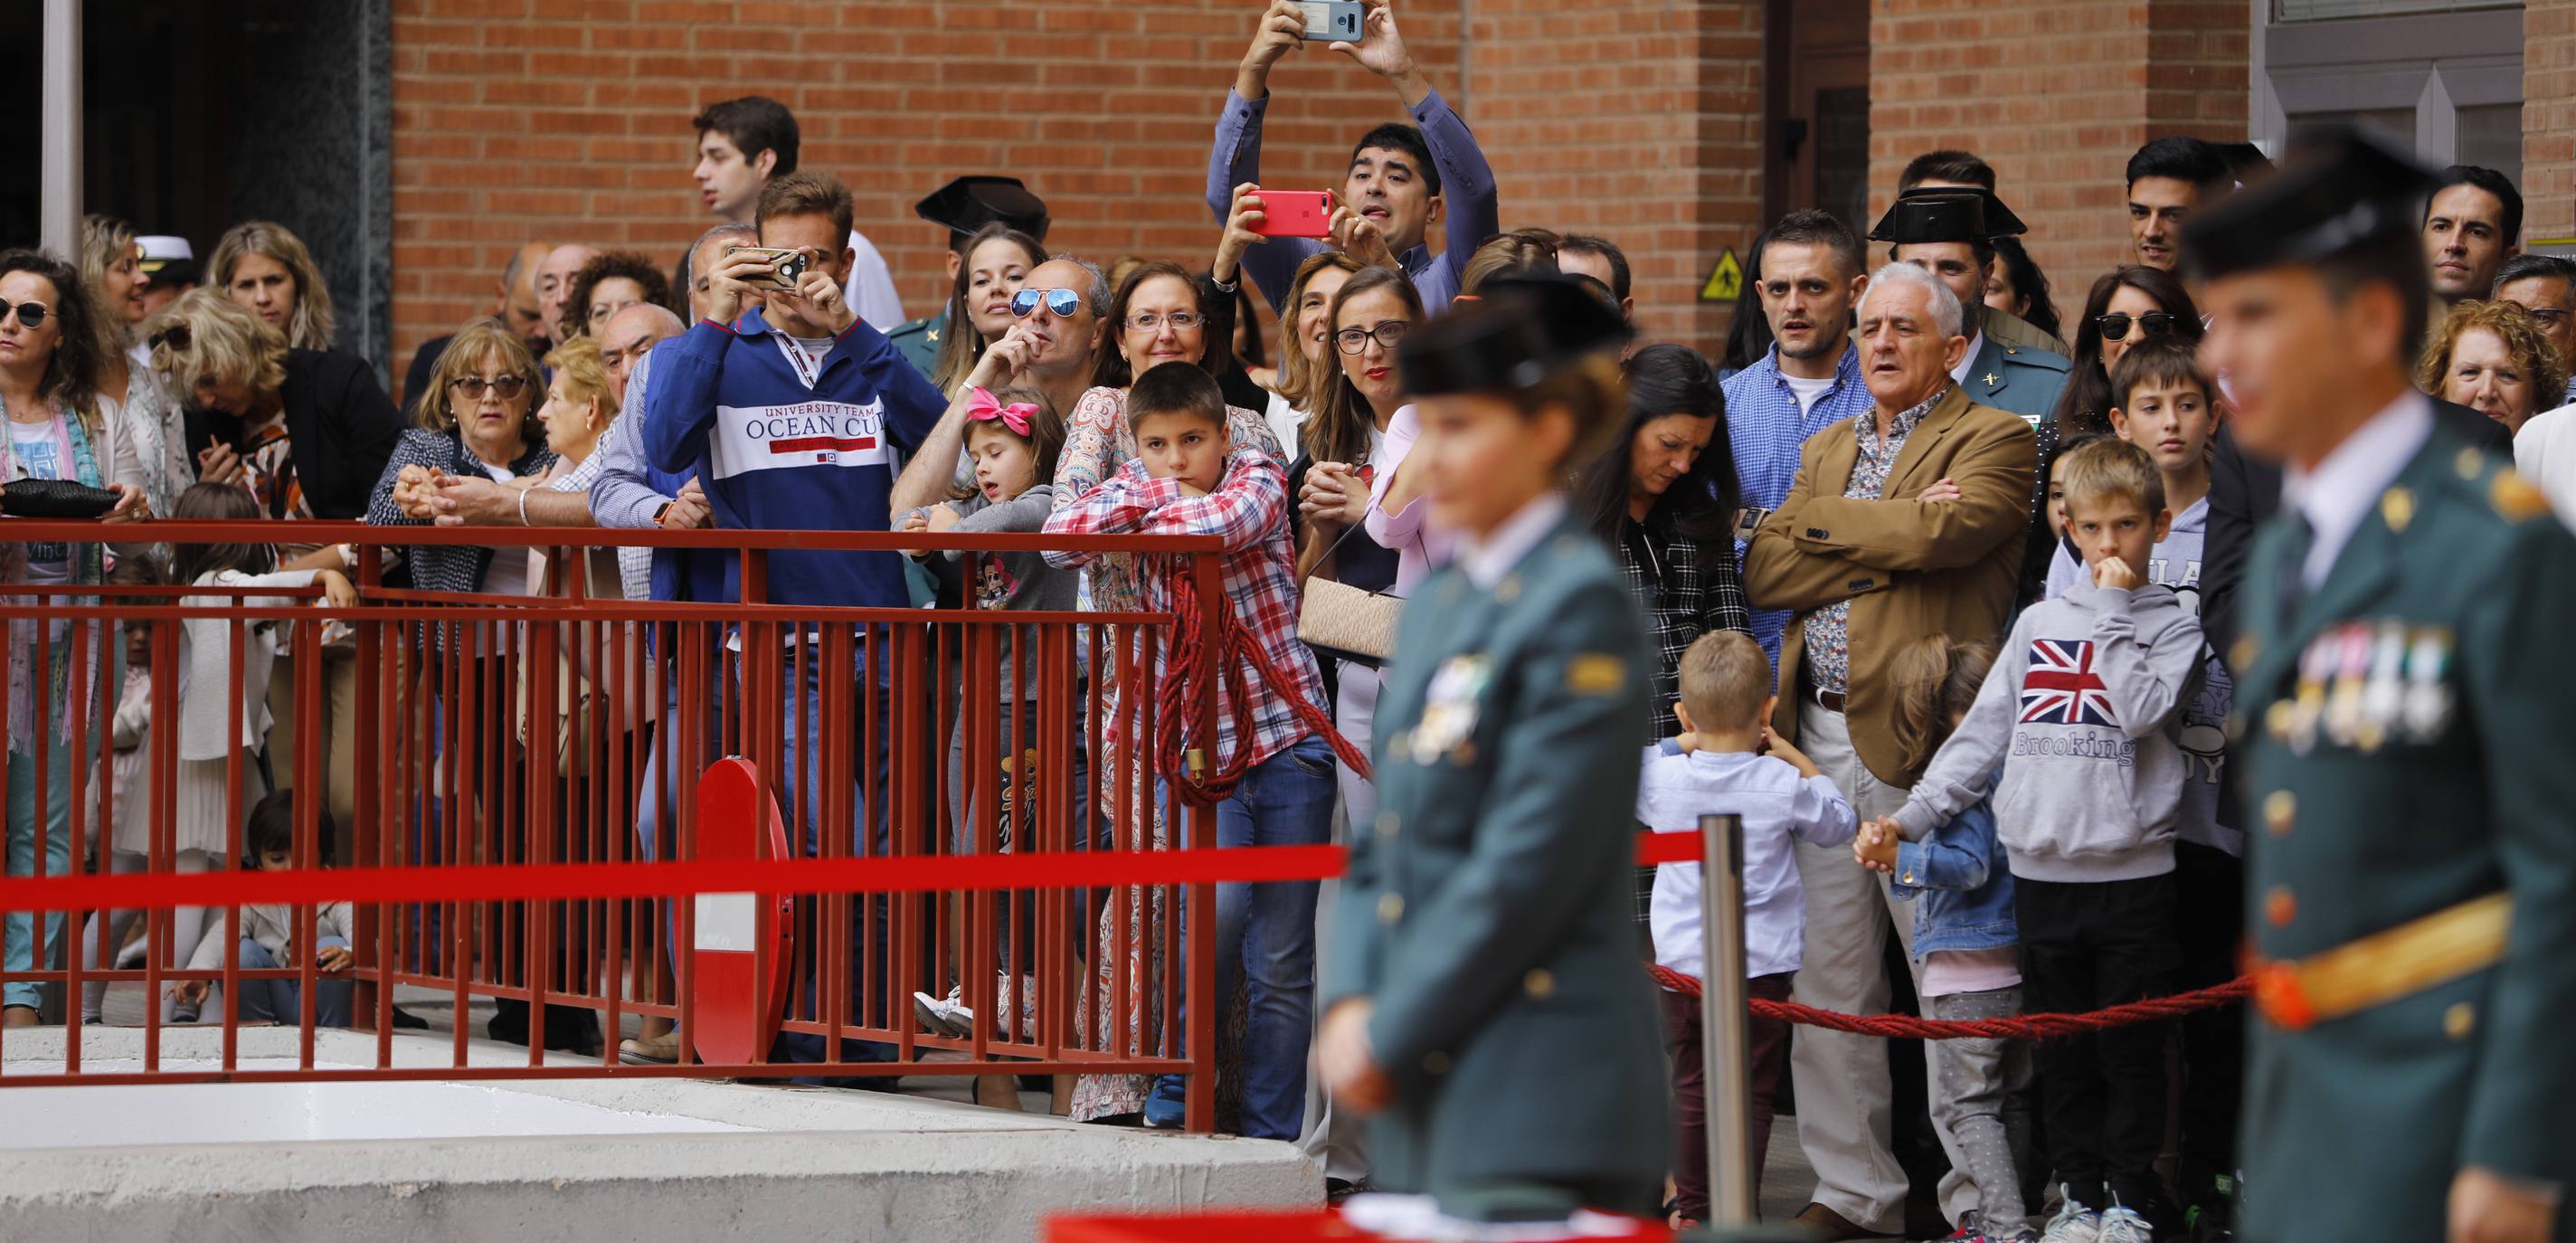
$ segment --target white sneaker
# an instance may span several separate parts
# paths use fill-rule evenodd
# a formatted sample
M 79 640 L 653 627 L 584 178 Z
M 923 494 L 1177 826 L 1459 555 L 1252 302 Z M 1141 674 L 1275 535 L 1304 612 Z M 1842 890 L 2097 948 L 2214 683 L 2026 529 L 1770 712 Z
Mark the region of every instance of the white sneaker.
M 933 998 L 923 991 L 912 994 L 916 1019 L 937 1034 L 954 1039 L 971 1038 L 976 1018 L 972 1009 L 962 1004 L 962 989 L 953 987 L 946 998 Z
M 2100 1214 L 2095 1243 L 2154 1243 L 2154 1232 L 2150 1223 L 2135 1211 L 2116 1203 Z
M 2058 1212 L 2045 1225 L 2039 1243 L 2100 1243 L 2104 1221 L 2103 1214 L 2089 1208 L 2073 1197 L 2070 1190 Z

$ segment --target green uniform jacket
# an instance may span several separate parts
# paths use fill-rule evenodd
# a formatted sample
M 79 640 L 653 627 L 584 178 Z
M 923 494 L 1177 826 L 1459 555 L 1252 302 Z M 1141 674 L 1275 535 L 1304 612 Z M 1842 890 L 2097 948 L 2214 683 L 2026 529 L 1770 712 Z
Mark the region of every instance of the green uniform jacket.
M 1670 1161 L 1669 1089 L 1659 1023 L 1633 913 L 1633 816 L 1653 661 L 1619 570 L 1589 532 L 1569 518 L 1487 594 L 1454 565 L 1427 580 L 1406 604 L 1378 708 L 1374 765 L 1379 812 L 1374 826 L 1357 826 L 1328 951 L 1323 1006 L 1361 995 L 1375 1000 L 1371 1040 L 1398 1093 L 1373 1135 L 1374 1180 L 1382 1189 L 1433 1192 L 1499 1182 L 1640 1186 L 1650 1206 Z
M 2444 1238 L 2447 1190 L 2457 1170 L 2472 1165 L 2562 1188 L 2560 1238 L 2576 1227 L 2576 801 L 2576 664 L 2567 642 L 2576 609 L 2576 543 L 2527 484 L 2438 426 L 2342 549 L 2327 579 L 2285 616 L 2282 604 L 2306 539 L 2277 520 L 2260 535 L 2242 586 L 2245 637 L 2234 654 L 2241 753 L 2247 768 L 2249 937 L 2263 959 L 2300 959 L 2506 888 L 2514 906 L 2507 956 L 2498 966 L 2295 1033 L 2254 1014 L 2245 1113 L 2246 1210 L 2239 1237 L 2277 1242 Z M 2324 691 L 2312 730 L 2297 706 L 2304 682 Z
M 1961 386 L 1974 403 L 2018 414 L 2035 427 L 2055 410 L 2068 381 L 2073 363 L 2065 356 L 2003 341 L 1989 331 Z
M 924 317 L 908 321 L 886 334 L 905 359 L 923 378 L 934 382 L 942 330 L 940 317 Z
M 2028 321 L 2007 311 L 1989 308 L 1985 316 L 1985 329 L 1988 337 L 2023 349 L 2056 354 L 2062 357 L 2071 357 L 2072 351 L 2068 341 L 2050 335 Z

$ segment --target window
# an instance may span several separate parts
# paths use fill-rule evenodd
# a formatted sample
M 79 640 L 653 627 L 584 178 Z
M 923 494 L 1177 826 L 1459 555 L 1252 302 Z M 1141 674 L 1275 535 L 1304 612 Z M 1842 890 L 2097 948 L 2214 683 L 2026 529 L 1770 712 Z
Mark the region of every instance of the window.
M 2430 164 L 2479 163 L 2518 176 L 2520 166 L 2523 43 L 2521 6 L 2485 0 L 2268 0 L 2257 6 L 2250 50 L 2253 91 L 2250 112 L 2254 139 L 2276 154 L 2291 131 L 2314 123 L 2344 122 L 2376 130 Z

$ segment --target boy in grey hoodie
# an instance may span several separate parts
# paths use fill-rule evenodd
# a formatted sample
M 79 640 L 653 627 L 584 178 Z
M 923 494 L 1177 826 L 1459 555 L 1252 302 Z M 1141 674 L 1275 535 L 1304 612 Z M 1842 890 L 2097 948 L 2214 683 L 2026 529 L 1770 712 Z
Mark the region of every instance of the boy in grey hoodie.
M 1896 818 L 1906 839 L 1918 839 L 1978 801 L 1998 763 L 2003 773 L 1992 794 L 1998 829 L 2015 882 L 2026 1008 L 2033 1012 L 2078 1012 L 2165 994 L 2179 966 L 2173 872 L 2175 831 L 2187 765 L 2175 718 L 2199 679 L 2205 641 L 2197 619 L 2170 589 L 2147 581 L 2148 559 L 2170 526 L 2162 479 L 2147 453 L 2121 440 L 2104 440 L 2077 449 L 2063 464 L 2067 525 L 2090 577 L 2021 614 L 1966 719 L 1937 753 Z M 2164 1024 L 2140 1024 L 2038 1046 L 2050 1162 L 2066 1184 L 2067 1204 L 2046 1237 L 2147 1241 L 2151 1219 L 2170 1217 L 2153 1164 L 2162 1147 L 2165 1095 Z

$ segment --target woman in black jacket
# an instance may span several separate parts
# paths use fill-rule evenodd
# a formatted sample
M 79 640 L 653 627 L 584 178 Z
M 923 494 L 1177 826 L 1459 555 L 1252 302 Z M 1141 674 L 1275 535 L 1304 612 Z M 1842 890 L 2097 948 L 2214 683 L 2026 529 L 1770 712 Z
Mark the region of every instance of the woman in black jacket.
M 1673 705 L 1679 696 L 1678 663 L 1683 652 L 1704 633 L 1723 629 L 1751 635 L 1749 609 L 1732 532 L 1737 483 L 1726 438 L 1722 391 L 1708 359 L 1684 345 L 1660 344 L 1641 349 L 1624 364 L 1629 403 L 1625 425 L 1584 473 L 1575 493 L 1581 515 L 1614 553 L 1647 621 L 1650 651 L 1655 658 L 1648 722 L 1653 740 L 1672 737 L 1679 731 Z M 1647 917 L 1654 868 L 1637 869 L 1637 916 L 1642 927 Z
M 243 482 L 269 517 L 356 520 L 366 516 L 370 492 L 402 433 L 401 418 L 367 362 L 348 355 L 290 347 L 278 332 L 214 290 L 199 289 L 183 295 L 142 325 L 151 363 L 186 406 L 185 435 L 201 482 Z

